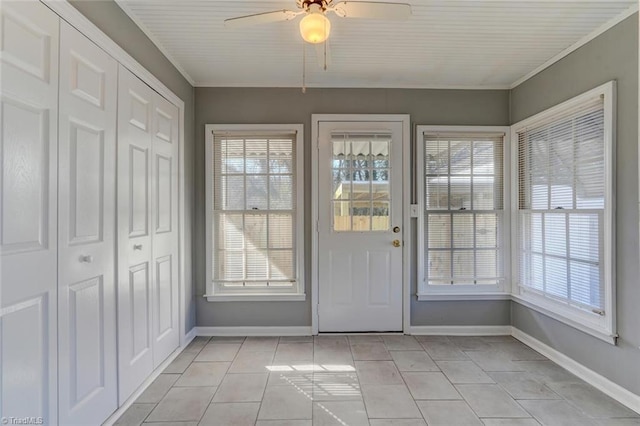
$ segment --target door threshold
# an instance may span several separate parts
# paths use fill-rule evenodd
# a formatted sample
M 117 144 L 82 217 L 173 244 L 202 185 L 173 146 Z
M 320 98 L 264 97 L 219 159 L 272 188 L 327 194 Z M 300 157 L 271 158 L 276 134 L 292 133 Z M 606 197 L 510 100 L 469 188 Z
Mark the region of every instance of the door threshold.
M 353 335 L 404 335 L 405 333 L 401 331 L 384 331 L 368 332 L 354 331 L 352 332 L 319 332 L 318 335 L 321 336 L 332 336 Z

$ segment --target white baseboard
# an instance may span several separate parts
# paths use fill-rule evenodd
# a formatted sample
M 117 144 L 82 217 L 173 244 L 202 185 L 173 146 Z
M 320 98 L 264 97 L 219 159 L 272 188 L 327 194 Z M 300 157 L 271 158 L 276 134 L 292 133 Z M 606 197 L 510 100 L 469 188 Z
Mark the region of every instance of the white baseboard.
M 476 336 L 499 335 L 512 335 L 512 326 L 411 326 L 408 333 L 414 335 L 441 335 L 464 336 Z
M 518 329 L 513 327 L 512 336 L 540 353 L 586 382 L 590 384 L 617 401 L 634 411 L 640 414 L 640 396 L 633 393 L 583 365 L 544 343 Z
M 147 378 L 115 412 L 101 425 L 103 426 L 112 426 L 127 410 L 147 388 L 164 370 L 182 351 L 185 347 L 180 347 L 175 351 L 147 377 Z
M 252 326 L 244 327 L 204 327 L 201 326 L 195 327 L 196 331 L 196 335 L 201 336 L 305 336 L 312 335 L 312 331 L 310 326 L 293 326 L 289 327 L 285 326 L 281 327 L 273 327 L 269 326 L 259 327 Z
M 196 327 L 193 327 L 185 336 L 185 343 L 174 351 L 171 355 L 156 368 L 130 397 L 101 425 L 103 426 L 113 426 L 118 420 L 147 388 L 164 370 L 188 345 L 196 336 Z
M 185 342 L 184 347 L 186 347 L 197 335 L 197 327 L 194 326 L 190 331 L 186 333 L 185 338 Z

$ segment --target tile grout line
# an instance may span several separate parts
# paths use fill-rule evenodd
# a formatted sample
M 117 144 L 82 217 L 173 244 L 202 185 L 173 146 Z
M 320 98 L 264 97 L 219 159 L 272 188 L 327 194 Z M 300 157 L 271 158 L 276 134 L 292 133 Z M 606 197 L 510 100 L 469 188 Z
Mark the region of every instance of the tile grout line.
M 528 410 L 520 403 L 523 401 L 542 401 L 565 403 L 579 414 L 588 419 L 599 421 L 616 418 L 627 418 L 634 419 L 638 417 L 597 417 L 590 415 L 579 406 L 575 404 L 564 395 L 557 392 L 546 383 L 541 381 L 530 372 L 529 368 L 522 371 L 490 371 L 486 370 L 475 360 L 468 356 L 468 352 L 502 352 L 498 349 L 493 349 L 491 342 L 485 342 L 489 345 L 488 349 L 480 349 L 474 348 L 464 349 L 455 342 L 447 339 L 455 348 L 467 357 L 466 361 L 471 361 L 471 365 L 476 366 L 479 370 L 488 375 L 492 373 L 511 373 L 526 376 L 536 383 L 548 388 L 559 398 L 557 399 L 523 398 L 518 399 L 510 393 L 504 385 L 508 382 L 502 384 L 489 375 L 493 383 L 458 383 L 458 385 L 471 384 L 490 386 L 494 386 L 506 395 L 511 400 L 515 402 L 519 408 L 530 417 L 520 417 L 523 419 L 529 419 L 539 423 L 541 422 Z M 478 419 L 500 419 L 503 417 L 480 417 L 467 400 L 459 391 L 457 385 L 452 382 L 437 363 L 431 356 L 427 350 L 424 343 L 412 336 L 422 349 L 421 351 L 438 367 L 439 371 L 447 381 L 458 393 L 461 399 L 452 400 L 450 399 L 438 399 L 437 401 L 463 401 Z M 175 385 L 189 368 L 195 363 L 197 358 L 208 344 L 215 343 L 225 343 L 223 342 L 216 342 L 209 338 L 195 353 L 192 359 L 181 373 L 177 374 L 178 378 L 160 398 L 158 402 L 152 402 L 153 406 L 147 415 L 143 419 L 141 425 L 146 422 L 151 414 L 158 406 L 172 389 L 177 388 Z M 311 422 L 314 422 L 314 408 L 316 404 L 315 398 L 316 394 L 316 379 L 318 372 L 315 367 L 316 363 L 316 340 L 313 336 L 311 340 L 312 348 L 312 364 L 314 365 L 311 376 L 311 397 L 292 382 L 290 383 L 311 400 Z M 219 383 L 212 395 L 203 413 L 197 422 L 201 422 L 209 408 L 214 404 L 213 400 L 220 389 L 223 381 L 231 374 L 237 374 L 228 372 L 233 364 L 238 358 L 243 346 L 246 341 L 246 337 L 240 342 L 240 346 L 234 355 Z M 423 419 L 426 423 L 426 419 L 416 402 L 420 401 L 436 401 L 432 399 L 420 400 L 414 398 L 396 360 L 394 359 L 386 342 L 382 339 L 381 341 L 382 345 L 389 355 L 394 366 L 400 376 L 400 379 L 417 407 Z M 367 419 L 371 420 L 367 408 L 358 372 L 355 367 L 356 363 L 353 347 L 357 342 L 352 342 L 348 335 L 345 335 L 346 343 L 348 344 L 355 375 L 360 392 L 361 399 Z M 513 360 L 512 358 L 519 355 L 508 355 L 512 352 L 503 352 L 511 362 L 543 362 L 565 371 L 567 370 L 545 357 L 541 360 Z M 263 404 L 271 373 L 269 370 L 258 408 L 254 425 L 259 421 L 258 417 Z M 275 358 L 281 344 L 292 343 L 307 343 L 305 342 L 281 342 L 282 337 L 278 335 L 278 339 L 273 354 L 270 359 L 271 364 L 275 363 Z M 587 384 L 591 390 L 592 389 L 604 395 L 601 391 L 591 385 Z M 324 408 L 331 415 L 333 414 L 320 404 L 320 408 Z M 164 374 L 175 374 L 161 372 L 159 378 Z M 412 369 L 405 372 L 408 373 L 412 372 Z M 399 351 L 403 351 L 403 349 L 395 349 Z M 341 421 L 338 417 L 336 420 Z M 139 404 L 145 404 L 141 402 Z

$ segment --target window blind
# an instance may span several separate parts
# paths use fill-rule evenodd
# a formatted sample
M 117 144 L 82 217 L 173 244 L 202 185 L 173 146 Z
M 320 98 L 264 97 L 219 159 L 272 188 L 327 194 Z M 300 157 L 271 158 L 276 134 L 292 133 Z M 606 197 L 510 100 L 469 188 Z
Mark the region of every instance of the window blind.
M 213 161 L 213 249 L 213 281 L 218 288 L 235 289 L 268 288 L 290 289 L 296 285 L 296 133 L 275 134 L 261 133 L 247 133 L 243 134 L 225 133 L 214 134 Z
M 569 305 L 603 314 L 604 303 L 603 256 L 603 227 L 605 204 L 605 167 L 604 102 L 602 97 L 596 97 L 559 115 L 518 132 L 518 200 L 519 282 L 524 289 Z
M 503 221 L 503 135 L 443 134 L 424 134 L 424 213 L 425 280 L 428 285 L 498 285 L 503 276 L 501 241 Z

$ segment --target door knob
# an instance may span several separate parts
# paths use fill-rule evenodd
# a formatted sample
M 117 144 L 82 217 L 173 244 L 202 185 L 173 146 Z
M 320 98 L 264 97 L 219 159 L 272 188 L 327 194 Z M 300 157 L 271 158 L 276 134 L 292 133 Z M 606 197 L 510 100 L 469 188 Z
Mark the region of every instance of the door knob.
M 92 263 L 93 259 L 94 258 L 90 255 L 82 255 L 79 257 L 79 261 L 82 263 Z
M 134 250 L 142 250 L 142 244 L 134 244 L 133 247 Z
M 400 232 L 400 228 L 399 226 L 395 226 L 394 228 L 393 226 L 393 231 L 394 233 L 398 233 Z
M 401 243 L 400 240 L 397 239 L 393 241 L 392 244 L 395 247 L 400 247 Z

